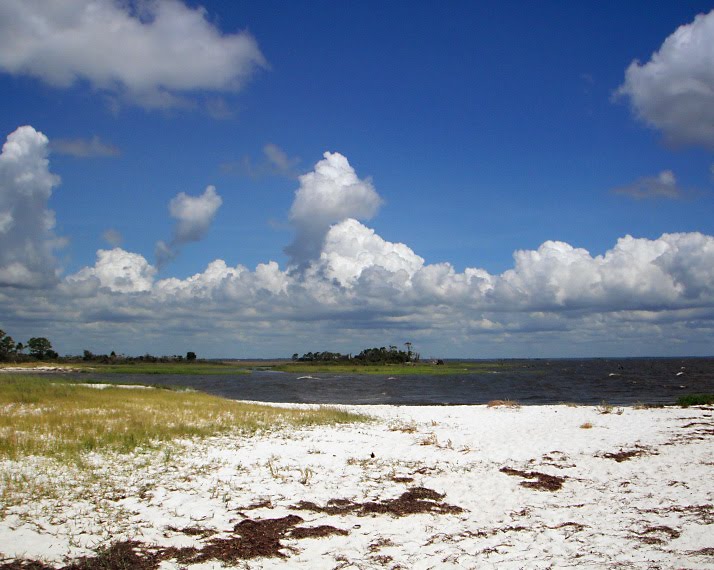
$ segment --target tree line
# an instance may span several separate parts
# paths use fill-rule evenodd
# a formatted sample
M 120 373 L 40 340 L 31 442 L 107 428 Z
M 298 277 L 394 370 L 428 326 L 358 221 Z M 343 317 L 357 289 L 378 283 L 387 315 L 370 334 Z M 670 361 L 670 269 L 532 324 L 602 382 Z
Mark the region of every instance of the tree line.
M 41 337 L 32 337 L 24 344 L 21 342 L 17 342 L 10 336 L 0 329 L 0 361 L 20 361 L 30 359 L 35 359 L 39 360 L 48 359 L 56 359 L 60 356 L 53 350 L 51 342 L 47 338 Z
M 144 355 L 135 357 L 123 355 L 118 355 L 113 351 L 109 354 L 95 354 L 88 350 L 84 350 L 82 355 L 60 357 L 58 353 L 54 351 L 50 340 L 44 337 L 32 337 L 25 343 L 17 342 L 10 336 L 0 329 L 0 362 L 22 362 L 32 360 L 61 360 L 65 362 L 75 362 L 79 361 L 99 363 L 114 363 L 149 362 L 153 363 L 160 362 L 193 362 L 197 360 L 197 354 L 192 351 L 187 352 L 185 356 L 181 355 L 163 356 L 154 356 L 148 353 Z
M 356 355 L 327 351 L 317 352 L 307 352 L 301 356 L 297 353 L 292 355 L 292 360 L 296 362 L 317 362 L 321 363 L 338 362 L 349 362 L 353 364 L 398 364 L 415 363 L 420 361 L 420 353 L 412 352 L 412 342 L 406 342 L 405 346 L 407 350 L 400 350 L 397 346 L 391 345 L 388 347 L 378 347 L 364 349 Z

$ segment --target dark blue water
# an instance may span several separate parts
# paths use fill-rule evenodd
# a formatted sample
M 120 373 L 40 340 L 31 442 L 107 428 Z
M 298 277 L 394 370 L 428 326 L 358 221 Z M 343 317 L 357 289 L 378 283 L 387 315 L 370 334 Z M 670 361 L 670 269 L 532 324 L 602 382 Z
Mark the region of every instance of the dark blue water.
M 439 404 L 483 404 L 495 399 L 511 399 L 523 404 L 549 404 L 567 402 L 598 405 L 604 401 L 615 405 L 629 405 L 637 403 L 673 404 L 681 395 L 695 393 L 714 393 L 714 358 L 663 359 L 572 359 L 504 361 L 493 364 L 492 372 L 438 376 L 419 375 L 395 377 L 351 374 L 309 373 L 297 374 L 255 370 L 251 374 L 196 376 L 166 375 L 92 374 L 92 380 L 104 382 L 141 383 L 170 386 L 185 386 L 228 398 L 274 402 L 353 404 L 393 404 L 416 405 Z

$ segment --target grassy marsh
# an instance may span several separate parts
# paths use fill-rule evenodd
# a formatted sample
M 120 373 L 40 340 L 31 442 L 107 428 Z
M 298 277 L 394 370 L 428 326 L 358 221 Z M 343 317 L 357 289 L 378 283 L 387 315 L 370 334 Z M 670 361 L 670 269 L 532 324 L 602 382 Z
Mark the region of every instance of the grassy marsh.
M 346 423 L 365 420 L 363 416 L 328 407 L 306 410 L 281 408 L 264 405 L 242 403 L 197 392 L 114 387 L 98 389 L 89 385 L 64 383 L 41 377 L 14 375 L 0 378 L 0 459 L 14 459 L 32 455 L 72 461 L 84 453 L 109 451 L 127 453 L 139 448 L 185 438 L 204 437 L 231 432 L 249 435 L 258 430 L 284 426 L 304 426 Z
M 225 375 L 246 374 L 250 372 L 246 366 L 231 362 L 196 362 L 192 363 L 180 362 L 133 362 L 131 363 L 109 364 L 92 363 L 88 364 L 80 363 L 72 366 L 86 372 L 93 372 L 127 374 L 164 374 L 187 375 Z

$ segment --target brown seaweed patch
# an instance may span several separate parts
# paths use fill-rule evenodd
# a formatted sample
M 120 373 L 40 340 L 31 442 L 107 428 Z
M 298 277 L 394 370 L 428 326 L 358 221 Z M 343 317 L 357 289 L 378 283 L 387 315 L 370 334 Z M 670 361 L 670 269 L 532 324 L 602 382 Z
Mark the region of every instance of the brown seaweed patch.
M 348 535 L 349 533 L 347 530 L 338 528 L 328 525 L 322 525 L 314 527 L 297 527 L 292 530 L 290 534 L 291 538 L 299 539 L 308 538 L 319 538 L 334 535 Z
M 191 562 L 200 562 L 214 560 L 225 562 L 261 557 L 282 557 L 286 556 L 280 551 L 284 547 L 280 541 L 289 529 L 304 521 L 301 517 L 294 515 L 289 515 L 281 518 L 260 520 L 246 519 L 235 525 L 234 531 L 238 536 L 223 539 L 219 538 L 211 540 L 198 554 Z
M 155 570 L 163 559 L 161 552 L 146 551 L 141 543 L 134 541 L 115 542 L 107 547 L 99 549 L 93 557 L 81 557 L 68 565 L 61 568 L 61 570 Z M 50 566 L 38 561 L 26 560 L 15 560 L 0 565 L 0 570 L 55 570 L 55 566 Z
M 601 455 L 601 457 L 612 459 L 619 463 L 625 461 L 632 459 L 633 457 L 637 457 L 645 455 L 657 455 L 658 453 L 647 448 L 637 445 L 635 449 L 627 450 L 620 449 L 618 452 L 608 452 Z
M 528 479 L 536 479 L 533 481 L 523 481 L 519 484 L 524 487 L 531 488 L 539 490 L 556 491 L 561 489 L 566 478 L 533 471 L 523 471 L 508 467 L 502 467 L 499 472 L 512 476 L 516 476 Z
M 179 528 L 172 526 L 167 526 L 166 529 L 171 532 L 180 533 L 189 536 L 197 536 L 203 538 L 216 534 L 216 531 L 210 529 L 198 527 L 189 527 Z
M 176 560 L 181 564 L 192 564 L 211 561 L 227 563 L 261 557 L 287 557 L 282 551 L 287 548 L 280 540 L 287 536 L 296 539 L 330 536 L 334 534 L 347 535 L 348 531 L 329 526 L 305 527 L 292 528 L 304 520 L 300 517 L 292 514 L 281 518 L 258 520 L 246 519 L 235 525 L 232 536 L 225 538 L 213 538 L 201 549 L 193 547 L 151 547 L 136 541 L 117 542 L 105 548 L 98 550 L 94 556 L 79 558 L 59 570 L 156 570 L 163 560 Z M 55 570 L 54 566 L 49 566 L 39 561 L 27 560 L 15 560 L 0 564 L 0 570 Z M 188 529 L 190 534 L 194 530 Z
M 649 527 L 637 534 L 639 539 L 646 544 L 663 544 L 669 540 L 677 538 L 680 536 L 680 532 L 667 526 L 662 525 L 660 526 L 655 526 Z
M 691 555 L 706 556 L 714 556 L 714 548 L 710 547 L 706 547 L 695 551 L 689 551 L 690 556 Z
M 292 508 L 299 510 L 306 510 L 334 515 L 355 514 L 359 516 L 370 514 L 388 514 L 399 517 L 419 513 L 457 514 L 464 511 L 461 507 L 440 502 L 444 495 L 430 489 L 422 487 L 415 487 L 405 492 L 397 498 L 377 502 L 373 501 L 358 503 L 343 499 L 330 499 L 325 506 L 320 506 L 312 502 L 302 501 Z
M 662 515 L 672 513 L 676 513 L 685 515 L 700 524 L 714 524 L 714 505 L 707 504 L 701 505 L 677 505 L 663 508 L 645 509 L 640 509 L 639 512 L 644 513 Z
M 564 528 L 571 527 L 577 532 L 584 530 L 587 526 L 580 523 L 572 522 L 564 522 L 560 524 L 550 527 L 546 527 L 552 529 L 559 529 Z
M 394 476 L 396 477 L 392 477 L 392 481 L 399 483 L 410 483 L 414 481 L 414 477 L 402 476 Z

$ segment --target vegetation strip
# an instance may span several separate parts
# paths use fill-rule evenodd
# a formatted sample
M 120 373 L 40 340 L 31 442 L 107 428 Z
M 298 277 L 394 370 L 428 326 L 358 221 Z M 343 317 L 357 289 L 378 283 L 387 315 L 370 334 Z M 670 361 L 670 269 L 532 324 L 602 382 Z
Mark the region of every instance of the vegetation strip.
M 331 425 L 365 420 L 366 417 L 327 407 L 315 409 L 290 409 L 233 401 L 198 392 L 180 392 L 168 390 L 141 390 L 110 388 L 95 390 L 83 385 L 58 382 L 44 377 L 20 376 L 0 376 L 0 458 L 13 459 L 34 455 L 75 462 L 85 453 L 93 451 L 127 453 L 141 447 L 154 447 L 161 443 L 168 444 L 177 439 L 203 437 L 232 432 L 249 435 L 259 430 L 287 426 Z

